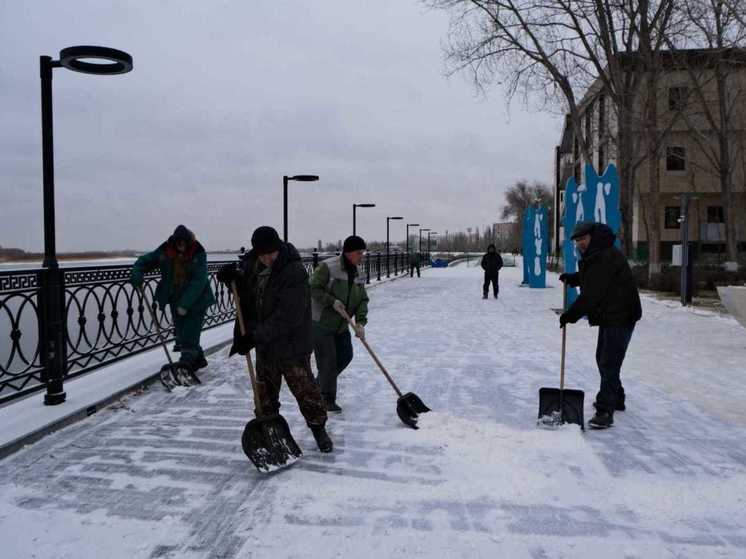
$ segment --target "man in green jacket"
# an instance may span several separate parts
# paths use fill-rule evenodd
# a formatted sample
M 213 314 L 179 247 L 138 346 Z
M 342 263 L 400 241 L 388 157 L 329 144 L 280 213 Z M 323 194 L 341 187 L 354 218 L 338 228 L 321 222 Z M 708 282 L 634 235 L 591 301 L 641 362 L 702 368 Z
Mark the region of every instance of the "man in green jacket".
M 204 317 L 208 308 L 216 302 L 214 294 L 209 282 L 206 253 L 203 247 L 196 239 L 194 234 L 183 225 L 179 225 L 169 239 L 153 251 L 139 257 L 132 268 L 130 282 L 138 289 L 142 287 L 145 273 L 160 268 L 161 277 L 155 292 L 155 300 L 162 310 L 169 304 L 173 319 L 176 343 L 175 350 L 181 352 L 180 361 L 196 370 L 208 366 L 200 342 L 200 338 Z
M 318 381 L 327 411 L 338 413 L 342 411 L 336 402 L 337 390 L 337 378 L 351 362 L 353 356 L 352 341 L 347 321 L 340 314 L 341 309 L 356 320 L 355 335 L 364 339 L 368 308 L 368 297 L 365 287 L 365 279 L 358 270 L 367 246 L 361 237 L 352 236 L 345 239 L 342 255 L 326 260 L 319 264 L 310 279 L 312 304 L 314 350 L 318 373 Z

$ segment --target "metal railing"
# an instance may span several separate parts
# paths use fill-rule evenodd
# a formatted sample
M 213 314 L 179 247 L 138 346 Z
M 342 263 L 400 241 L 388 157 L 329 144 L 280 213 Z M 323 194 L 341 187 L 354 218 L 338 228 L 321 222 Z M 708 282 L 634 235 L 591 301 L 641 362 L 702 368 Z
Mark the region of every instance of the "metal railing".
M 64 381 L 82 375 L 134 354 L 151 349 L 159 344 L 156 329 L 144 305 L 156 309 L 156 319 L 172 341 L 173 322 L 170 313 L 158 310 L 154 302 L 155 289 L 160 278 L 159 270 L 145 274 L 142 296 L 129 282 L 132 266 L 128 264 L 63 268 L 65 345 L 64 350 Z M 45 389 L 47 376 L 40 355 L 40 342 L 45 311 L 41 294 L 43 268 L 0 271 L 0 404 Z M 229 261 L 209 261 L 208 266 L 209 281 L 218 302 L 207 310 L 203 329 L 213 328 L 234 320 L 235 310 L 231 292 L 217 281 L 217 270 Z M 361 267 L 367 282 L 383 279 L 387 274 L 386 255 L 376 253 L 366 255 Z M 405 254 L 390 254 L 389 274 L 397 276 L 408 271 L 409 257 Z M 302 258 L 309 275 L 326 255 L 315 254 Z

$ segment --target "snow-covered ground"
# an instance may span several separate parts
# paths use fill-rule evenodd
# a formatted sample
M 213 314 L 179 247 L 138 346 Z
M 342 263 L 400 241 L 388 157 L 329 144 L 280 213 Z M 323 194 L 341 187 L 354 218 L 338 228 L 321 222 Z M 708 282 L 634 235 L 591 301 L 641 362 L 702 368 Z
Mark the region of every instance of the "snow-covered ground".
M 157 386 L 51 436 L 0 463 L 0 555 L 4 558 L 281 558 L 285 557 L 428 558 L 746 558 L 746 330 L 729 318 L 644 299 L 644 319 L 634 335 L 623 376 L 628 395 L 628 412 L 618 413 L 613 430 L 581 433 L 574 425 L 552 432 L 535 427 L 539 387 L 558 385 L 560 330 L 552 307 L 560 306 L 561 292 L 552 276 L 548 290 L 518 288 L 520 267 L 503 271 L 500 300 L 481 301 L 480 269 L 461 267 L 425 271 L 421 280 L 401 280 L 373 291 L 368 339 L 404 389 L 416 392 L 436 411 L 421 416 L 419 432 L 403 427 L 395 414 L 395 396 L 360 345 L 354 361 L 342 378 L 339 401 L 345 412 L 328 423 L 336 446 L 334 454 L 321 456 L 286 390 L 282 409 L 306 455 L 291 468 L 267 477 L 256 472 L 241 452 L 239 438 L 251 408 L 245 361 L 215 355 L 201 387 L 167 394 Z M 598 381 L 594 361 L 595 331 L 580 323 L 569 330 L 568 385 L 586 390 L 586 414 L 589 418 Z

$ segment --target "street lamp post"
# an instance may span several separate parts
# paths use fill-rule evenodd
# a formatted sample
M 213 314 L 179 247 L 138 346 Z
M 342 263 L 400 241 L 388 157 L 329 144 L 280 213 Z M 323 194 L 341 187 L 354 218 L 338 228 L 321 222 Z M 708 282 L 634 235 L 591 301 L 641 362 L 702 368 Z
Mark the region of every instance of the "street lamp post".
M 372 208 L 376 206 L 375 204 L 371 203 L 365 203 L 361 204 L 353 204 L 353 235 L 356 235 L 356 212 L 357 208 Z
M 428 261 L 430 261 L 431 238 L 432 235 L 437 236 L 439 232 L 429 231 L 428 230 L 427 240 L 428 238 L 427 245 L 427 249 Z
M 75 46 L 60 50 L 60 60 L 54 60 L 49 56 L 40 56 L 42 137 L 44 230 L 44 259 L 39 277 L 40 347 L 40 358 L 43 369 L 42 379 L 46 385 L 44 404 L 49 405 L 62 404 L 66 400 L 63 384 L 67 366 L 66 345 L 66 328 L 64 312 L 64 276 L 59 268 L 56 252 L 56 235 L 54 189 L 53 126 L 52 78 L 53 69 L 63 67 L 80 73 L 100 75 L 112 75 L 126 73 L 132 70 L 133 62 L 129 54 L 115 49 L 93 46 Z M 90 62 L 91 58 L 102 62 Z
M 422 248 L 422 235 L 423 231 L 430 231 L 430 229 L 428 228 L 420 228 L 419 231 L 419 253 L 421 258 Z
M 292 180 L 302 182 L 312 182 L 320 180 L 318 175 L 296 175 L 294 176 L 283 176 L 283 239 L 286 243 L 288 240 L 288 182 Z
M 409 258 L 410 246 L 410 241 L 409 228 L 412 227 L 419 227 L 420 223 L 408 223 L 406 226 L 406 248 L 407 258 Z
M 386 240 L 386 264 L 387 278 L 391 277 L 390 276 L 390 220 L 403 220 L 403 217 L 399 216 L 395 216 L 393 217 L 387 217 Z

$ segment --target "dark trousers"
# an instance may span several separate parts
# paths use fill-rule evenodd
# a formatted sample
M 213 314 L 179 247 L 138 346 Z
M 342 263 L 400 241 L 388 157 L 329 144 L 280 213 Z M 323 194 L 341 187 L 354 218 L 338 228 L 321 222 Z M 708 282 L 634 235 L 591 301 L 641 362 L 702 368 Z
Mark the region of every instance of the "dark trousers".
M 420 269 L 420 265 L 419 264 L 415 265 L 414 264 L 410 265 L 410 277 L 414 276 L 415 269 L 417 273 L 417 277 L 421 277 Z
M 181 353 L 181 359 L 183 362 L 192 363 L 203 353 L 200 343 L 201 333 L 206 310 L 195 311 L 193 310 L 188 311 L 186 315 L 182 316 L 176 311 L 176 307 L 172 303 L 171 310 L 175 335 L 175 343 Z
M 328 397 L 335 398 L 337 393 L 337 378 L 349 364 L 353 357 L 352 340 L 349 330 L 339 333 L 325 329 L 317 324 L 313 325 L 314 351 L 318 372 L 318 383 L 322 394 Z
M 597 395 L 595 406 L 598 411 L 606 411 L 612 413 L 617 405 L 624 403 L 625 395 L 620 376 L 621 369 L 634 329 L 634 324 L 626 326 L 600 326 L 596 354 L 596 358 L 601 380 L 600 389 Z
M 265 360 L 259 352 L 257 360 L 257 387 L 263 414 L 265 416 L 278 414 L 280 409 L 280 402 L 279 398 L 283 377 L 298 404 L 301 413 L 309 425 L 325 425 L 327 418 L 326 409 L 317 385 L 312 374 L 310 364 L 310 356 L 293 362 L 283 363 Z
M 493 288 L 493 292 L 494 296 L 497 296 L 499 292 L 499 274 L 491 274 L 485 273 L 484 278 L 483 293 L 485 297 L 488 295 L 490 283 L 492 284 Z

